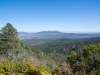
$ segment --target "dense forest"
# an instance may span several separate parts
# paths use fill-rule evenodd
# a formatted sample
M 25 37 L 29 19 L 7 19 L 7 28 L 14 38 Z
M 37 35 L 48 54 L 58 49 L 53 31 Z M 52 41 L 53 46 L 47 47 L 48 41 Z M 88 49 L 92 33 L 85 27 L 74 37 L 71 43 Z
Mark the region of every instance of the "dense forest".
M 32 39 L 20 40 L 25 44 L 31 46 L 33 48 L 47 53 L 49 57 L 53 59 L 55 62 L 60 63 L 64 62 L 66 58 L 66 57 L 71 51 L 75 51 L 76 52 L 80 55 L 82 56 L 83 50 L 82 50 L 84 46 L 92 44 L 100 44 L 100 38 L 98 37 L 94 37 L 96 38 L 84 38 L 76 39 L 78 38 L 74 39 L 53 39 L 51 42 L 51 39 L 38 39 L 40 40 L 36 39 Z M 34 42 L 31 41 L 35 41 L 34 40 L 42 44 L 37 44 Z M 43 42 L 45 43 L 41 43 L 41 41 Z M 48 42 L 44 42 L 47 41 L 48 40 Z
M 99 75 L 100 73 L 100 38 L 98 37 L 99 38 L 77 39 L 53 39 L 55 40 L 49 39 L 45 39 L 47 40 L 42 39 L 37 41 L 37 39 L 19 40 L 18 35 L 17 29 L 16 29 L 9 23 L 7 23 L 0 31 L 0 75 Z M 34 42 L 36 43 L 33 43 Z

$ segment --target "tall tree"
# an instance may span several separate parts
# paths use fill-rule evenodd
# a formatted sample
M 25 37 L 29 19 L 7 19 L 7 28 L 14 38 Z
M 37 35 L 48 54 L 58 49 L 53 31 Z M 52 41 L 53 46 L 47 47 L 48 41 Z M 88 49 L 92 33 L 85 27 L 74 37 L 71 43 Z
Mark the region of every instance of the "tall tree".
M 16 49 L 19 47 L 19 43 L 18 34 L 17 30 L 9 23 L 7 23 L 6 26 L 3 27 L 0 32 L 1 44 L 2 51 L 5 53 Z

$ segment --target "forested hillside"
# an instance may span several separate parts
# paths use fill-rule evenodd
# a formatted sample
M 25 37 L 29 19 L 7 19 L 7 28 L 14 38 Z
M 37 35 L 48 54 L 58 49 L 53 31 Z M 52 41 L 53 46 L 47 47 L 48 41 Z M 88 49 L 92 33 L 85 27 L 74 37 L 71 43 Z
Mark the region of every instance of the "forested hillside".
M 30 46 L 31 45 L 37 45 L 47 43 L 52 41 L 56 39 L 24 39 L 20 41 L 23 42 L 25 44 Z
M 37 41 L 36 39 L 29 39 L 23 42 L 23 43 L 19 40 L 18 35 L 17 29 L 16 29 L 9 23 L 7 23 L 2 29 L 1 27 L 0 34 L 0 75 L 99 75 L 100 73 L 100 38 L 82 39 L 65 39 L 53 40 L 49 39 L 45 40 L 41 39 L 40 41 L 39 39 L 37 44 L 36 40 Z M 43 42 L 44 40 L 44 44 L 38 44 L 39 43 Z M 32 44 L 32 42 L 35 42 L 35 45 Z
M 82 49 L 84 45 L 85 46 L 91 44 L 100 44 L 100 38 L 98 37 L 94 37 L 96 38 L 91 38 L 77 39 L 61 39 L 55 40 L 49 43 L 36 45 L 31 45 L 32 47 L 37 49 L 43 51 L 51 53 L 53 52 L 56 53 L 64 54 L 65 55 L 70 53 L 70 51 L 75 51 L 80 54 L 82 53 Z M 26 43 L 25 40 L 24 43 Z
M 27 43 L 31 43 L 26 41 L 30 40 L 32 44 L 32 40 L 35 40 L 33 39 L 24 40 L 24 42 L 22 41 L 24 43 L 28 45 L 29 45 L 35 49 L 37 49 L 41 51 L 46 52 L 48 56 L 56 62 L 59 63 L 61 63 L 65 61 L 66 57 L 71 51 L 75 51 L 76 52 L 80 55 L 82 56 L 83 50 L 82 50 L 84 46 L 91 44 L 100 44 L 100 38 L 98 37 L 94 37 L 96 38 L 88 38 L 74 39 L 60 39 L 56 40 L 56 38 L 54 41 L 50 41 L 47 43 L 45 42 L 44 44 L 32 45 L 31 45 Z
M 5 26 L 1 29 L 0 36 L 0 75 L 41 75 L 39 74 L 46 75 L 51 75 L 50 68 L 51 66 L 53 69 L 53 65 L 55 65 L 55 62 L 50 58 L 48 57 L 50 56 L 45 55 L 47 54 L 41 51 L 37 50 L 36 50 L 30 47 L 25 45 L 20 41 L 18 37 L 18 33 L 16 29 L 9 23 L 7 23 L 6 26 Z

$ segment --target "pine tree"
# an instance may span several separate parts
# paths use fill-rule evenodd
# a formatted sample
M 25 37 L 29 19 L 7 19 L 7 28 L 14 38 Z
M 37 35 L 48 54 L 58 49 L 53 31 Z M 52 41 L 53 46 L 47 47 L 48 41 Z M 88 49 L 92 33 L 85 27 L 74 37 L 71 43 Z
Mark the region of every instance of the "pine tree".
M 1 45 L 1 49 L 4 53 L 8 54 L 7 53 L 12 51 L 18 48 L 19 46 L 18 32 L 17 31 L 10 23 L 7 23 L 6 26 L 3 27 L 0 32 Z

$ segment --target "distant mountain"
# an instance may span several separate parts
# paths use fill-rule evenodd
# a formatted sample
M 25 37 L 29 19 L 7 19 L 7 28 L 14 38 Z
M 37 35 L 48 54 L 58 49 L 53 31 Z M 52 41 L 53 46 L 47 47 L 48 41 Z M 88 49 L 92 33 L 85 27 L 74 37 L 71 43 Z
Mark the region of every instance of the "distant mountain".
M 40 31 L 42 32 L 37 32 L 37 34 L 61 34 L 61 32 L 57 31 Z
M 100 37 L 100 33 L 65 33 L 57 31 L 43 31 L 41 32 L 33 33 L 23 32 L 19 32 L 19 38 L 22 39 L 33 39 L 31 38 L 38 39 L 55 39 L 68 38 L 89 38 L 96 37 Z
M 28 32 L 18 32 L 18 34 L 28 34 Z

